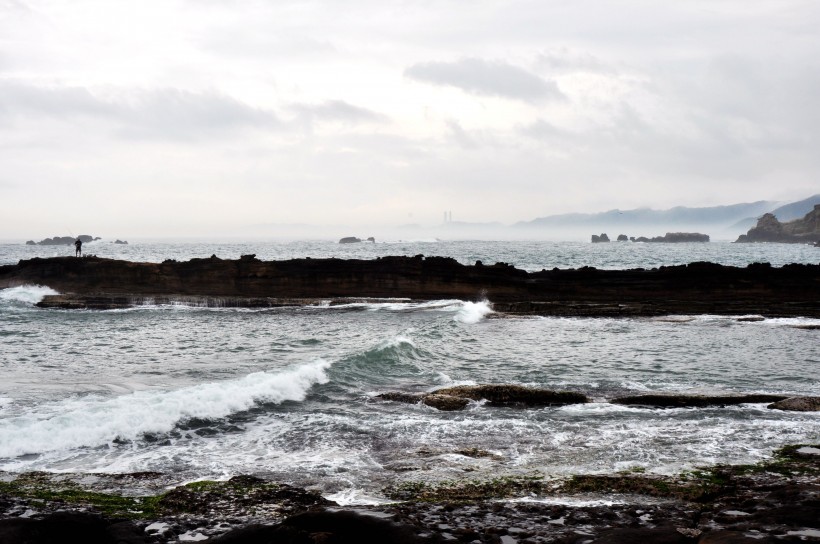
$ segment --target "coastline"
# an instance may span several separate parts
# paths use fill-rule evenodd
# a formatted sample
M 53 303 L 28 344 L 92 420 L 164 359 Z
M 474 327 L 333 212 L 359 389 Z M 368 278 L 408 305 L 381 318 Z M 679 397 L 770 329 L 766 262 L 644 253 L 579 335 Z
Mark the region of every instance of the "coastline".
M 371 260 L 345 259 L 296 259 L 281 261 L 260 261 L 250 254 L 234 260 L 212 258 L 156 263 L 140 263 L 93 257 L 76 258 L 70 257 L 34 258 L 0 268 L 0 288 L 31 284 L 49 286 L 62 294 L 45 296 L 39 307 L 73 309 L 115 309 L 150 303 L 186 303 L 205 306 L 238 307 L 276 307 L 370 299 L 401 299 L 424 301 L 440 299 L 489 300 L 497 312 L 520 315 L 611 317 L 711 314 L 777 317 L 820 317 L 820 264 L 792 264 L 774 268 L 767 263 L 754 263 L 742 268 L 702 262 L 648 269 L 600 270 L 589 267 L 525 272 L 505 263 L 464 265 L 445 257 L 384 257 Z
M 508 543 L 560 542 L 565 543 L 634 542 L 638 541 L 696 543 L 793 542 L 820 539 L 820 445 L 785 446 L 767 460 L 754 465 L 712 466 L 668 477 L 631 472 L 579 475 L 553 481 L 538 475 L 478 481 L 466 479 L 435 484 L 420 482 L 401 484 L 384 489 L 389 502 L 368 506 L 340 506 L 314 492 L 250 476 L 236 476 L 228 480 L 171 484 L 171 476 L 157 473 L 111 474 L 2 473 L 0 479 L 0 542 L 42 542 L 50 527 L 57 527 L 63 540 L 77 535 L 95 542 L 144 542 L 159 543 L 204 540 L 211 542 L 451 542 Z M 88 534 L 94 531 L 100 535 L 95 541 Z

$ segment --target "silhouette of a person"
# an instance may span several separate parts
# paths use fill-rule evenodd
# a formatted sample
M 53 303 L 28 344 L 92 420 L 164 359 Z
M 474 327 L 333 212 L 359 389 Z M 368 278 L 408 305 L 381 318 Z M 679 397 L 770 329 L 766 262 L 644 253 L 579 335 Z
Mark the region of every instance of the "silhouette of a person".
M 82 240 L 78 237 L 74 244 L 75 246 L 75 256 L 81 256 L 82 254 Z

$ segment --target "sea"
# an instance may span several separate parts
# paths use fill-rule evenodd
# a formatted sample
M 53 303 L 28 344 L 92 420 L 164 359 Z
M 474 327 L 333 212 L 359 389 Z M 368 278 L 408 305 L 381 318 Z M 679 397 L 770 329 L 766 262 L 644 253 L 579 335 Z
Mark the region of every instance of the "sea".
M 507 316 L 493 311 L 493 300 L 380 300 L 331 305 L 321 301 L 300 307 L 257 309 L 197 307 L 181 303 L 105 311 L 39 309 L 34 304 L 55 290 L 43 284 L 0 289 L 0 471 L 108 474 L 156 471 L 179 483 L 248 474 L 312 489 L 345 506 L 386 502 L 385 486 L 403 482 L 435 482 L 522 476 L 550 478 L 625 471 L 670 474 L 720 463 L 755 463 L 784 445 L 820 442 L 820 413 L 784 412 L 759 404 L 704 408 L 657 409 L 609 404 L 618 395 L 653 393 L 820 395 L 820 320 L 803 318 L 743 320 L 727 315 L 679 315 L 650 318 L 580 318 Z M 604 269 L 650 268 L 705 260 L 726 265 L 820 263 L 820 249 L 806 245 L 709 243 L 689 244 L 405 240 L 342 245 L 332 241 L 144 241 L 123 245 L 100 241 L 84 244 L 85 253 L 114 259 L 154 262 L 216 256 L 230 260 L 250 253 L 263 260 L 318 258 L 370 259 L 390 255 L 450 256 L 465 264 L 505 262 L 527 271 L 588 266 Z M 422 405 L 383 401 L 376 396 L 387 391 L 426 392 L 454 384 L 518 384 L 588 394 L 592 403 L 538 408 L 495 407 L 473 401 L 464 411 L 446 412 Z M 74 247 L 33 246 L 0 243 L 0 266 L 31 258 L 73 254 Z

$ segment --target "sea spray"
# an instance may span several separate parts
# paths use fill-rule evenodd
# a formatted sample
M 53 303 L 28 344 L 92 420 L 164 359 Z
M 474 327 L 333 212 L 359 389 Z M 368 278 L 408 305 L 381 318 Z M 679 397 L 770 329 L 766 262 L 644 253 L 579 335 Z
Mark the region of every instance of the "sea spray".
M 250 409 L 259 402 L 280 403 L 287 400 L 302 401 L 311 387 L 328 381 L 326 371 L 332 363 L 322 360 L 280 372 L 256 372 L 236 380 L 208 383 L 166 392 L 140 391 L 110 399 L 88 397 L 61 402 L 45 410 L 13 418 L 0 422 L 0 458 L 12 458 L 22 455 L 87 446 L 102 446 L 117 440 L 135 440 L 146 434 L 167 433 L 179 423 L 192 418 L 209 420 L 222 418 L 234 413 Z
M 21 285 L 23 286 L 14 287 L 0 290 L 0 300 L 5 302 L 20 303 L 28 305 L 35 305 L 41 301 L 47 295 L 56 295 L 60 293 L 46 286 L 34 285 Z
M 474 324 L 479 322 L 493 312 L 491 303 L 486 300 L 478 302 L 464 302 L 462 306 L 456 314 L 454 318 L 456 321 L 467 324 Z

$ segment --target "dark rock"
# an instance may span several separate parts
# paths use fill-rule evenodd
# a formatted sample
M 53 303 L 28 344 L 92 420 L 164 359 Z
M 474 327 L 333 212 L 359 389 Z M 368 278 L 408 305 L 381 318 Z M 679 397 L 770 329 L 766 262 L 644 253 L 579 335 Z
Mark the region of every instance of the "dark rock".
M 740 243 L 763 242 L 798 243 L 815 243 L 815 245 L 820 242 L 820 204 L 816 204 L 812 210 L 802 218 L 782 223 L 771 213 L 765 214 L 759 218 L 757 224 L 744 235 L 740 236 L 735 242 Z
M 662 407 L 701 407 L 734 405 L 746 403 L 760 403 L 778 401 L 785 399 L 784 395 L 755 394 L 741 395 L 719 395 L 715 396 L 675 394 L 647 394 L 621 397 L 610 400 L 614 404 L 645 406 Z
M 543 406 L 575 404 L 588 402 L 587 397 L 581 393 L 532 388 L 515 385 L 510 385 L 488 384 L 490 385 L 458 386 L 440 389 L 433 393 L 438 396 L 448 396 L 474 400 L 487 400 L 489 404 L 499 406 L 512 405 L 535 406 Z
M 25 245 L 38 245 L 32 240 L 30 240 L 25 242 Z
M 703 534 L 697 544 L 767 544 L 773 541 L 767 538 L 754 538 L 746 536 L 743 532 L 737 531 L 724 531 L 720 530 Z
M 440 542 L 438 537 L 423 537 L 419 535 L 415 527 L 399 524 L 391 520 L 378 515 L 371 515 L 348 511 L 314 510 L 287 518 L 282 525 L 298 529 L 309 535 L 320 533 L 324 534 L 324 542 L 344 544 L 350 543 L 375 544 L 410 544 Z
M 362 239 L 355 237 L 345 237 L 339 240 L 340 245 L 341 244 L 356 243 L 362 242 Z
M 117 239 L 113 242 L 114 244 L 127 245 L 128 243 L 129 242 L 125 241 Z
M 628 241 L 629 239 L 626 234 L 621 234 L 617 236 L 617 241 L 622 242 Z
M 600 235 L 592 235 L 591 238 L 591 242 L 594 243 L 601 243 L 610 242 L 610 240 L 605 232 Z
M 464 409 L 469 403 L 468 399 L 450 395 L 442 394 L 430 394 L 423 397 L 422 404 L 436 408 L 443 411 L 454 411 Z
M 398 392 L 387 392 L 375 396 L 377 398 L 391 401 L 415 404 L 421 402 L 425 396 L 425 394 Z
M 603 533 L 597 538 L 592 541 L 591 544 L 632 544 L 641 543 L 664 544 L 693 544 L 697 542 L 697 538 L 687 536 L 683 533 L 674 527 L 659 527 L 655 528 L 627 528 L 615 529 Z
M 99 515 L 77 512 L 55 512 L 39 519 L 27 518 L 0 519 L 0 544 L 50 544 L 61 543 L 108 544 L 139 544 L 147 542 L 144 533 L 132 523 L 113 523 Z
M 371 236 L 366 239 L 366 241 L 373 243 L 375 243 L 375 238 Z
M 111 259 L 62 257 L 23 259 L 16 265 L 0 266 L 0 289 L 30 283 L 51 287 L 64 295 L 43 298 L 40 307 L 84 307 L 84 300 L 94 298 L 93 308 L 104 308 L 106 298 L 138 301 L 149 298 L 196 297 L 222 298 L 223 306 L 279 306 L 281 301 L 338 298 L 405 298 L 415 300 L 457 299 L 474 300 L 487 297 L 496 312 L 541 315 L 592 316 L 657 316 L 675 314 L 703 314 L 820 317 L 820 265 L 797 264 L 774 267 L 752 266 L 741 268 L 706 263 L 633 270 L 557 269 L 528 273 L 505 264 L 470 266 L 445 257 L 383 257 L 375 260 L 305 259 L 278 261 L 221 260 L 215 257 L 183 262 L 137 263 Z
M 812 412 L 820 411 L 820 397 L 792 397 L 775 402 L 769 405 L 768 408 L 789 411 Z

